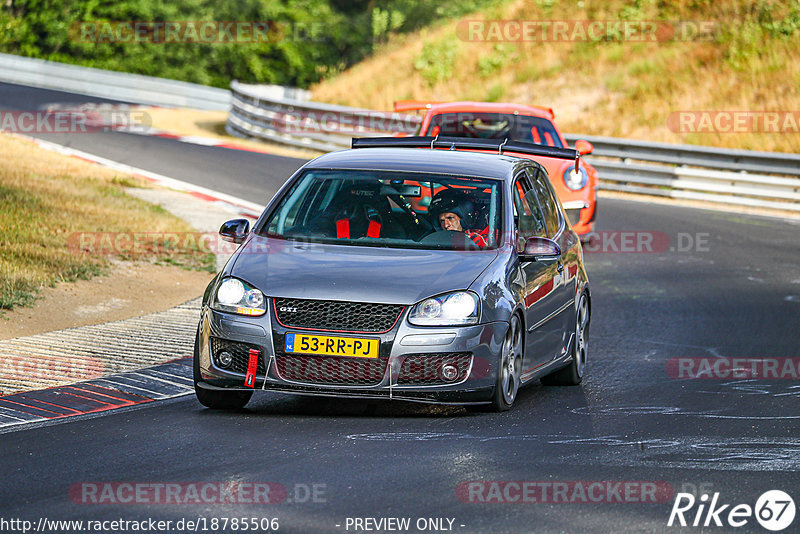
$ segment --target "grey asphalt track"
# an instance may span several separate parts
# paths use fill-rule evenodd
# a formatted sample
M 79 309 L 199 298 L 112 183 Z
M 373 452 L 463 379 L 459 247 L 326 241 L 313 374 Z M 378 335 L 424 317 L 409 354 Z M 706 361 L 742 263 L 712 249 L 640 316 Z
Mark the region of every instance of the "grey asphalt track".
M 255 396 L 246 409 L 236 414 L 204 410 L 192 396 L 157 402 L 98 416 L 0 434 L 0 519 L 163 520 L 230 518 L 280 518 L 280 532 L 359 532 L 346 518 L 409 517 L 413 527 L 419 518 L 451 518 L 453 532 L 700 532 L 702 527 L 666 527 L 677 492 L 719 493 L 719 504 L 750 504 L 767 490 L 782 489 L 800 503 L 800 377 L 769 380 L 730 377 L 698 380 L 675 379 L 675 358 L 799 358 L 800 288 L 800 226 L 797 222 L 604 198 L 597 223 L 599 240 L 587 247 L 586 263 L 594 294 L 587 374 L 583 386 L 564 388 L 531 385 L 522 391 L 513 410 L 504 414 L 472 414 L 461 408 L 282 396 L 268 393 Z M 269 197 L 301 161 L 110 132 L 55 140 L 85 151 L 252 200 Z M 189 483 L 232 481 L 283 484 L 288 498 L 276 504 L 190 503 L 183 504 L 87 503 L 83 483 Z M 654 503 L 616 502 L 613 493 L 599 502 L 584 502 L 572 491 L 567 502 L 481 503 L 458 491 L 471 481 L 524 481 L 546 483 L 610 481 L 655 483 L 667 493 Z M 0 86 L 0 107 L 31 105 L 68 98 L 53 92 L 19 95 L 14 86 Z M 615 252 L 624 231 L 654 237 L 654 251 Z M 735 532 L 766 532 L 753 517 Z M 325 493 L 304 499 L 313 484 Z M 703 532 L 729 532 L 727 527 L 706 527 Z M 798 532 L 799 518 L 785 532 Z M 685 518 L 693 521 L 697 506 Z

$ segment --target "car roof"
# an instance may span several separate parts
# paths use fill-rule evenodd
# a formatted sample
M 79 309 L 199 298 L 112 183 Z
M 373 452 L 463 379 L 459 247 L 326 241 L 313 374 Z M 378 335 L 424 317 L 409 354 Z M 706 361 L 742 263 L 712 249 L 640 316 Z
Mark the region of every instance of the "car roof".
M 517 113 L 523 115 L 534 116 L 554 120 L 554 114 L 551 109 L 546 108 L 523 105 L 511 103 L 499 103 L 467 101 L 461 101 L 436 104 L 432 104 L 428 111 L 430 115 L 445 113 L 468 112 L 508 113 L 510 114 Z
M 518 167 L 524 164 L 532 164 L 530 160 L 510 156 L 461 150 L 449 150 L 417 148 L 359 148 L 334 152 L 320 156 L 305 165 L 303 169 L 355 169 L 464 175 L 468 176 L 503 180 L 511 178 Z

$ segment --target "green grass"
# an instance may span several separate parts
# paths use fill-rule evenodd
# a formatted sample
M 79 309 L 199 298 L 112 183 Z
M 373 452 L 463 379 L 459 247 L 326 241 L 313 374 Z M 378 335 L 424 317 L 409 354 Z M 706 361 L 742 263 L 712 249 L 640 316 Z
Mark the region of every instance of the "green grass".
M 505 93 L 505 85 L 499 82 L 491 86 L 486 96 L 486 101 L 491 102 L 497 102 L 502 100 Z
M 74 246 L 80 233 L 107 232 L 191 232 L 190 226 L 163 209 L 128 195 L 123 188 L 143 184 L 133 177 L 118 175 L 100 167 L 45 151 L 25 141 L 0 134 L 0 311 L 33 304 L 42 288 L 81 279 L 86 280 L 107 271 L 109 255 L 83 251 Z M 215 257 L 192 247 L 173 253 L 166 253 L 157 239 L 152 247 L 136 257 L 122 258 L 166 263 L 192 269 L 214 272 Z

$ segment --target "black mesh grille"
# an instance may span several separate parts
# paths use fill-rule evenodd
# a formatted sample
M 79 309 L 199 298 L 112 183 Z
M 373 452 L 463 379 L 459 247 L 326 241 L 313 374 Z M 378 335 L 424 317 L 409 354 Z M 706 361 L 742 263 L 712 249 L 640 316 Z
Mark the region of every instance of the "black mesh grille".
M 580 221 L 581 211 L 583 210 L 576 208 L 571 208 L 569 209 L 565 209 L 567 217 L 572 225 L 576 224 Z
M 397 382 L 398 385 L 426 385 L 445 384 L 461 382 L 466 378 L 469 371 L 472 359 L 472 354 L 468 352 L 458 353 L 416 354 L 405 356 Z M 442 376 L 442 367 L 446 364 L 454 365 L 458 370 L 458 374 L 455 379 L 447 380 Z
M 254 349 L 258 351 L 259 355 L 257 367 L 257 374 L 264 375 L 266 371 L 263 361 L 262 355 L 262 351 L 259 346 L 236 342 L 211 337 L 211 347 L 215 365 L 226 370 L 245 374 L 247 373 L 249 357 L 249 350 Z M 232 364 L 226 368 L 219 365 L 218 354 L 223 351 L 227 351 L 232 354 L 233 358 Z
M 378 358 L 358 358 L 323 356 L 297 355 L 278 352 L 276 356 L 277 369 L 280 376 L 285 379 L 297 382 L 312 384 L 345 385 L 378 385 L 383 378 L 388 361 L 388 356 L 382 356 Z
M 275 312 L 280 323 L 286 327 L 308 328 L 322 330 L 338 330 L 352 332 L 365 332 L 380 333 L 389 331 L 396 322 L 405 307 L 398 305 L 312 300 L 287 299 L 277 298 L 275 302 Z

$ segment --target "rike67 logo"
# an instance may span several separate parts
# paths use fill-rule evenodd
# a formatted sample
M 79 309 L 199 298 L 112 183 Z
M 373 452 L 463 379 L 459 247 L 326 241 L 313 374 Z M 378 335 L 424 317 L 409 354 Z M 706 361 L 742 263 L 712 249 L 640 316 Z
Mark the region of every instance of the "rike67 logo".
M 720 527 L 726 526 L 736 528 L 751 524 L 753 517 L 764 528 L 771 531 L 782 531 L 791 525 L 795 517 L 796 509 L 793 499 L 786 493 L 780 490 L 771 490 L 762 494 L 757 500 L 753 508 L 748 504 L 741 504 L 733 505 L 720 502 L 720 496 L 718 492 L 714 493 L 709 503 L 709 494 L 702 494 L 698 500 L 692 493 L 678 493 L 672 508 L 667 526 Z

